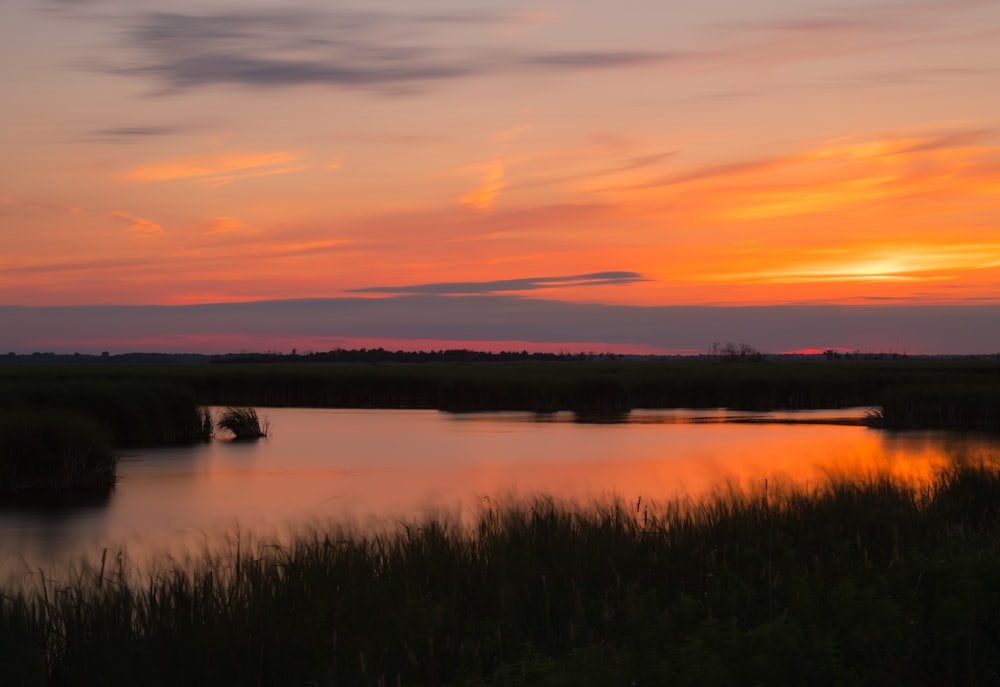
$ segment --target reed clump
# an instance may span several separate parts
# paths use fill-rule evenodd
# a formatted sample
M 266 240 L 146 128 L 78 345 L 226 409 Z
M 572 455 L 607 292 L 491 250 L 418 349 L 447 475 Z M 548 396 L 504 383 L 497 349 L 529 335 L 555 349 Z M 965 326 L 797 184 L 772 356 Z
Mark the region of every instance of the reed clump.
M 67 580 L 44 579 L 37 587 L 6 590 L 0 597 L 0 670 L 6 684 L 70 684 L 100 676 L 102 684 L 327 684 L 390 685 L 655 684 L 994 685 L 1000 672 L 1000 594 L 995 585 L 1000 576 L 1000 474 L 994 465 L 959 465 L 941 473 L 931 486 L 913 488 L 879 476 L 860 481 L 840 479 L 807 491 L 768 487 L 755 492 L 724 491 L 708 501 L 628 504 L 614 500 L 577 507 L 547 498 L 485 505 L 470 524 L 442 514 L 367 533 L 333 525 L 305 532 L 288 542 L 253 542 L 241 537 L 197 560 L 167 563 L 133 584 L 123 562 L 86 568 Z
M 269 430 L 269 425 L 268 421 L 261 422 L 255 409 L 248 407 L 229 407 L 220 411 L 216 423 L 219 429 L 227 432 L 237 440 L 248 440 L 264 438 L 268 436 Z
M 116 481 L 117 458 L 106 431 L 92 418 L 82 413 L 54 410 L 46 412 L 16 412 L 0 415 L 0 497 L 21 494 L 110 489 Z

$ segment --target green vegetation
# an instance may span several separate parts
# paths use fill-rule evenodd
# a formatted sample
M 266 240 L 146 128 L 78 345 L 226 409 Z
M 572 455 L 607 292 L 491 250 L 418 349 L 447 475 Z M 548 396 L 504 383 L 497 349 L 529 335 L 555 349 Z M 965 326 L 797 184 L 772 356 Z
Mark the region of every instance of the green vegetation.
M 263 438 L 267 436 L 269 431 L 269 425 L 266 421 L 262 426 L 255 409 L 247 407 L 229 407 L 220 411 L 218 419 L 216 424 L 219 428 L 228 432 L 237 440 L 247 440 Z
M 911 489 L 877 476 L 861 482 L 835 480 L 809 494 L 773 488 L 753 494 L 725 493 L 704 503 L 561 505 L 547 499 L 484 508 L 470 527 L 444 515 L 364 534 L 333 526 L 304 534 L 288 544 L 232 542 L 228 549 L 174 566 L 163 566 L 134 584 L 122 562 L 79 570 L 67 580 L 46 579 L 40 587 L 7 589 L 0 598 L 0 679 L 3 684 L 285 684 L 628 685 L 636 684 L 987 685 L 1000 680 L 1000 545 L 1000 473 L 995 466 L 959 466 L 943 472 L 929 488 Z

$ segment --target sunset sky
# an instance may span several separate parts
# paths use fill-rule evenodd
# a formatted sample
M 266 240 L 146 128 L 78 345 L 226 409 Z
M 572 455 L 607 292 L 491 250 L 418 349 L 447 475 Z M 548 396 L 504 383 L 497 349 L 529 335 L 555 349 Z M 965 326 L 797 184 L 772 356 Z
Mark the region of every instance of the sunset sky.
M 193 350 L 468 346 L 699 352 L 718 340 L 739 340 L 769 351 L 821 348 L 987 353 L 1000 351 L 1000 0 L 896 1 L 823 0 L 498 2 L 259 0 L 4 0 L 0 8 L 0 298 L 0 350 Z

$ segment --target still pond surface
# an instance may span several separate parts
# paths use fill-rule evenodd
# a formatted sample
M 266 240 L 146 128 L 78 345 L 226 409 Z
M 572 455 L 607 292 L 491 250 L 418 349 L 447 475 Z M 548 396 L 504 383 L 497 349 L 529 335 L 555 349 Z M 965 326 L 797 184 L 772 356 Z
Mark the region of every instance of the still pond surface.
M 886 471 L 905 479 L 922 480 L 954 458 L 1000 456 L 1000 441 L 936 432 L 891 434 L 848 424 L 862 419 L 866 409 L 759 414 L 719 410 L 634 411 L 617 423 L 580 422 L 573 414 L 534 415 L 529 413 L 452 414 L 418 410 L 343 410 L 272 408 L 259 410 L 271 423 L 271 437 L 250 444 L 219 439 L 191 447 L 134 451 L 122 455 L 117 488 L 100 502 L 52 508 L 9 508 L 0 512 L 0 574 L 60 569 L 85 557 L 99 557 L 103 549 L 127 552 L 130 561 L 144 561 L 153 553 L 195 554 L 238 532 L 266 538 L 334 520 L 366 526 L 413 520 L 433 509 L 472 514 L 485 501 L 542 493 L 579 502 L 616 496 L 630 502 L 702 496 L 732 484 L 745 488 L 780 483 L 816 484 L 829 474 Z

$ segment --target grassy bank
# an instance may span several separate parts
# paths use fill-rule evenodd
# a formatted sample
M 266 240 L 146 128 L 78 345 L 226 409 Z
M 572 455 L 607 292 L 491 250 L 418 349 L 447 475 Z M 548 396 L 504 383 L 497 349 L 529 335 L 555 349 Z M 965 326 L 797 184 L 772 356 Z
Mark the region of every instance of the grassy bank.
M 875 426 L 892 430 L 923 429 L 949 429 L 967 431 L 1000 432 L 1000 380 L 990 383 L 978 385 L 958 385 L 954 383 L 942 383 L 934 386 L 922 385 L 902 385 L 888 389 L 881 395 L 879 408 L 875 416 Z
M 15 494 L 48 494 L 65 491 L 97 491 L 110 489 L 115 484 L 117 459 L 106 432 L 95 420 L 85 414 L 57 410 L 42 412 L 13 412 L 0 415 L 0 441 L 2 445 L 0 465 L 0 497 L 9 497 Z
M 139 374 L 129 370 L 120 370 L 107 374 L 95 369 L 76 372 L 70 369 L 45 370 L 42 374 L 23 374 L 31 371 L 26 369 L 17 374 L 1 375 L 0 379 L 3 383 L 0 393 L 0 413 L 22 412 L 43 415 L 53 412 L 67 412 L 86 416 L 94 420 L 106 433 L 114 447 L 127 447 L 175 444 L 204 440 L 210 436 L 211 421 L 201 409 L 195 393 L 189 385 L 172 381 L 168 375 Z
M 0 678 L 2 684 L 301 684 L 630 685 L 634 684 L 987 685 L 1000 680 L 1000 545 L 1000 474 L 995 467 L 970 466 L 945 471 L 928 489 L 914 490 L 875 476 L 864 483 L 835 482 L 809 493 L 774 490 L 755 494 L 725 494 L 700 504 L 609 504 L 570 508 L 545 499 L 485 509 L 470 529 L 442 516 L 367 535 L 330 526 L 280 546 L 234 541 L 228 549 L 176 568 L 164 567 L 136 586 L 111 561 L 31 592 L 7 589 L 0 599 Z
M 117 459 L 113 450 L 128 447 L 179 444 L 207 440 L 212 435 L 212 417 L 200 407 L 194 392 L 189 386 L 150 376 L 79 374 L 60 374 L 54 370 L 41 375 L 14 374 L 0 380 L 0 496 L 6 500 L 9 496 L 111 488 L 115 482 Z

